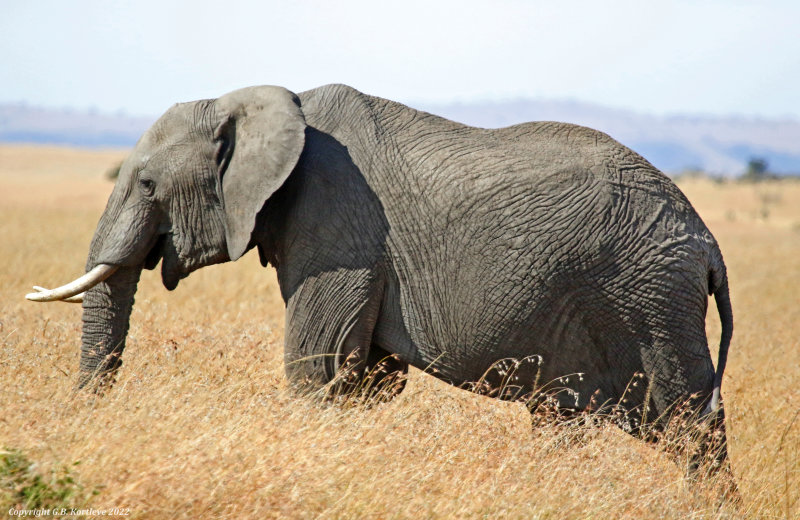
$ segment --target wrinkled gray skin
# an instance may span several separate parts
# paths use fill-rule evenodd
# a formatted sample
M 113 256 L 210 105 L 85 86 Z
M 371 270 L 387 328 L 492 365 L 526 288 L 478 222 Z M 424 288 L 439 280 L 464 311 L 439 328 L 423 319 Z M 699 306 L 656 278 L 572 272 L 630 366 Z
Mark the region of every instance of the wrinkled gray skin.
M 84 303 L 80 386 L 117 369 L 141 268 L 153 269 L 161 258 L 163 283 L 170 290 L 196 268 L 237 259 L 248 250 L 257 247 L 262 263 L 275 265 L 286 308 L 285 361 L 289 380 L 315 389 L 330 381 L 345 359 L 355 352 L 364 371 L 392 352 L 392 369 L 403 371 L 411 364 L 451 383 L 506 398 L 519 398 L 537 385 L 552 389 L 564 408 L 583 409 L 624 401 L 628 410 L 648 404 L 647 418 L 654 419 L 694 395 L 693 406 L 702 411 L 720 382 L 722 365 L 715 376 L 705 333 L 707 294 L 716 294 L 723 323 L 722 366 L 732 326 L 725 268 L 717 243 L 678 187 L 641 157 L 601 132 L 564 123 L 540 122 L 493 130 L 471 128 L 339 85 L 329 85 L 295 95 L 278 87 L 252 87 L 214 99 L 175 105 L 145 133 L 126 162 L 94 236 L 86 268 L 105 263 L 123 266 L 109 279 L 87 292 Z M 646 373 L 646 380 L 625 392 L 635 373 Z M 504 358 L 524 359 L 523 363 L 499 362 Z

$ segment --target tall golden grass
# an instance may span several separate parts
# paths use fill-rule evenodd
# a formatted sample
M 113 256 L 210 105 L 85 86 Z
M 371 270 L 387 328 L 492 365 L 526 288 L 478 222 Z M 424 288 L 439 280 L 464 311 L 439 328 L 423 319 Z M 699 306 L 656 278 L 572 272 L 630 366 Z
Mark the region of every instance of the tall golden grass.
M 80 305 L 34 304 L 22 299 L 32 284 L 55 285 L 82 273 L 89 240 L 112 186 L 102 175 L 125 151 L 90 152 L 54 148 L 1 146 L 0 151 L 0 363 L 0 450 L 18 450 L 34 464 L 27 471 L 49 482 L 68 469 L 77 483 L 69 504 L 98 509 L 128 508 L 134 518 L 799 518 L 800 507 L 800 182 L 748 185 L 692 180 L 680 184 L 720 242 L 730 273 L 736 327 L 723 389 L 732 465 L 742 495 L 739 504 L 720 501 L 712 483 L 690 484 L 669 455 L 610 427 L 544 425 L 533 430 L 525 407 L 473 395 L 412 370 L 406 391 L 392 402 L 367 408 L 332 406 L 295 396 L 287 389 L 282 366 L 283 308 L 272 269 L 262 269 L 252 254 L 238 262 L 199 270 L 171 294 L 161 286 L 158 272 L 145 272 L 138 292 L 124 364 L 115 386 L 103 397 L 72 393 L 79 356 Z M 20 504 L 20 484 L 0 479 L 0 516 Z M 706 321 L 713 353 L 720 329 L 713 301 Z

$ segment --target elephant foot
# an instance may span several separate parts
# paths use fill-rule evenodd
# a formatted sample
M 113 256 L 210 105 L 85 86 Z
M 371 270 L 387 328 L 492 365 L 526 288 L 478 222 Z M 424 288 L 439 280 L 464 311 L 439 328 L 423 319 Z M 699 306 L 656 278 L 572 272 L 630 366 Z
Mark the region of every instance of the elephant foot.
M 76 385 L 76 390 L 88 390 L 98 395 L 103 395 L 107 391 L 111 389 L 116 382 L 116 376 L 117 372 L 122 365 L 122 361 L 118 355 L 113 354 L 108 356 L 96 369 L 91 371 L 83 369 L 79 371 L 78 381 Z
M 720 407 L 717 411 L 709 413 L 697 420 L 688 436 L 691 444 L 691 455 L 687 474 L 693 478 L 697 475 L 706 476 L 729 475 L 732 483 L 733 481 L 728 457 L 724 410 Z
M 404 390 L 407 381 L 408 365 L 395 354 L 390 354 L 381 348 L 372 346 L 365 362 L 361 358 L 359 351 L 352 352 L 342 365 L 328 388 L 328 400 L 344 402 L 357 402 L 369 405 L 391 401 Z
M 669 454 L 677 465 L 684 469 L 686 481 L 711 490 L 718 496 L 720 505 L 726 503 L 735 505 L 741 502 L 741 496 L 728 457 L 724 408 L 702 415 L 698 414 L 698 400 L 693 397 L 684 404 L 678 406 L 670 419 L 661 424 L 648 425 L 648 429 L 639 434 L 643 439 L 656 445 Z

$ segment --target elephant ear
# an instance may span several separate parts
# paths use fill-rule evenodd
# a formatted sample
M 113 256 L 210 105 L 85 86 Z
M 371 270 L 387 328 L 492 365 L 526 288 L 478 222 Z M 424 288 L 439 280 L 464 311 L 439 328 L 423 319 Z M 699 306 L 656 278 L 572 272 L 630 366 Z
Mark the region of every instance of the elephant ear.
M 297 96 L 284 88 L 271 86 L 257 86 L 234 91 L 216 99 L 216 113 L 220 121 L 213 135 L 217 146 L 215 156 L 221 177 L 222 202 L 225 212 L 225 229 L 229 260 L 236 260 L 244 254 L 250 241 L 257 215 L 271 195 L 284 183 L 297 163 L 304 147 L 305 133 L 305 121 Z

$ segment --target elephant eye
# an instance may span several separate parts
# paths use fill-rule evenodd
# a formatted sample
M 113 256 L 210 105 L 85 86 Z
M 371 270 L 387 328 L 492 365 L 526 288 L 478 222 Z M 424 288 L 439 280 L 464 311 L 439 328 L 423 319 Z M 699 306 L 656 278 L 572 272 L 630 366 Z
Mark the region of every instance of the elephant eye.
M 155 188 L 155 184 L 153 180 L 146 178 L 139 178 L 139 185 L 144 194 L 149 197 L 153 195 Z

